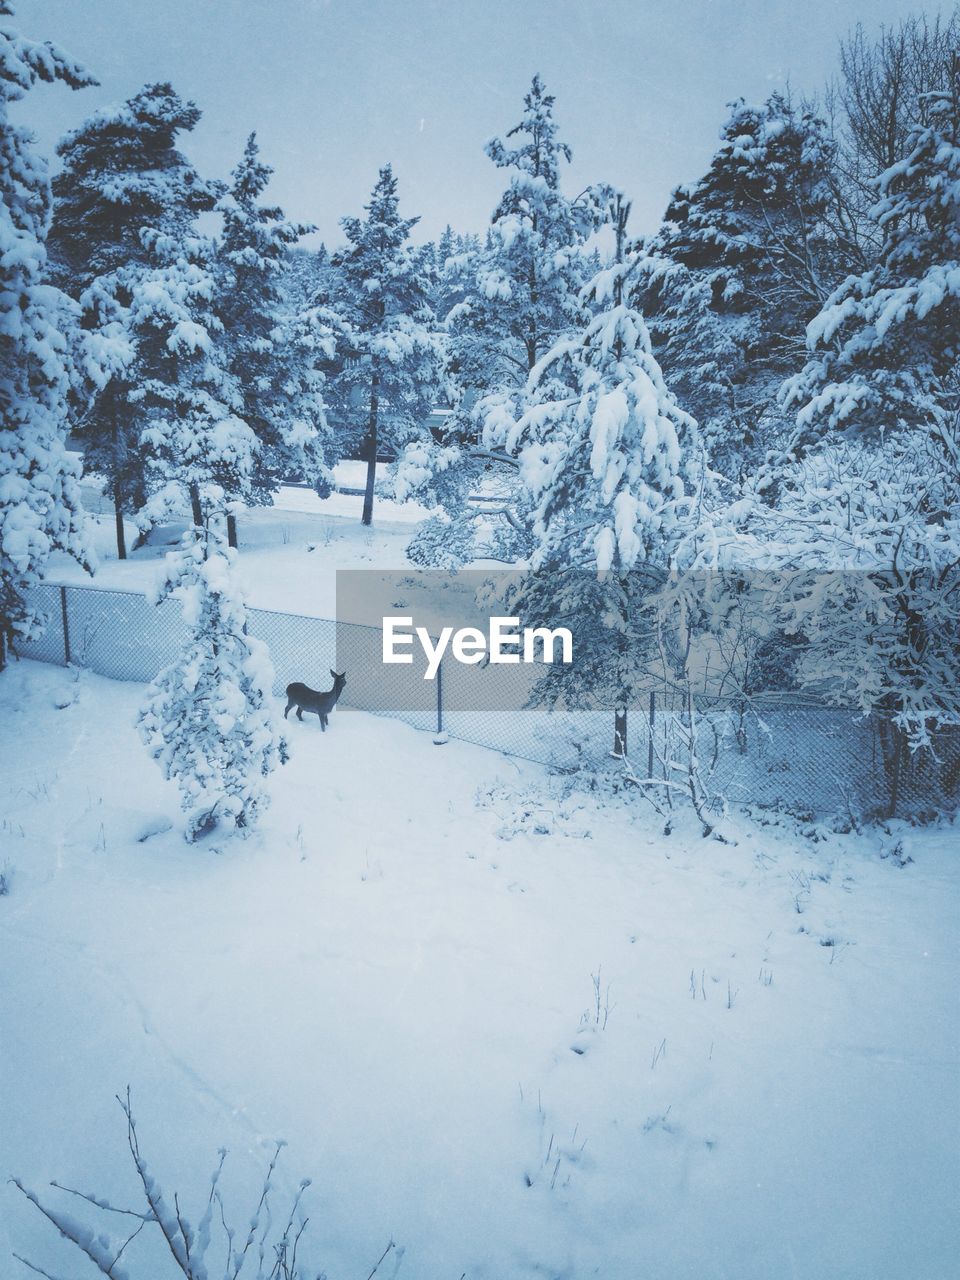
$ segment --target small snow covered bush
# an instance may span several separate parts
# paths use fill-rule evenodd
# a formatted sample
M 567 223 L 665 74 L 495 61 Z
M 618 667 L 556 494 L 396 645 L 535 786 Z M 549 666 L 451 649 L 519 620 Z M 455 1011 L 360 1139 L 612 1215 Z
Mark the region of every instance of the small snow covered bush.
M 301 1180 L 288 1213 L 275 1220 L 284 1225 L 274 1229 L 273 1180 L 283 1142 L 278 1143 L 265 1176 L 259 1200 L 242 1233 L 230 1227 L 219 1184 L 227 1153 L 221 1148 L 219 1163 L 211 1178 L 208 1197 L 196 1224 L 189 1222 L 176 1192 L 170 1201 L 142 1155 L 128 1090 L 126 1097 L 119 1100 L 127 1121 L 127 1138 L 143 1201 L 136 1209 L 116 1207 L 102 1198 L 51 1183 L 57 1190 L 75 1196 L 104 1215 L 115 1215 L 113 1220 L 123 1224 L 123 1233 L 115 1237 L 100 1224 L 93 1228 L 45 1200 L 15 1177 L 13 1184 L 64 1237 L 83 1253 L 101 1275 L 117 1280 L 157 1274 L 143 1269 L 128 1269 L 141 1248 L 134 1243 L 139 1235 L 161 1236 L 175 1270 L 190 1280 L 240 1280 L 245 1276 L 263 1280 L 312 1280 L 317 1272 L 304 1270 L 297 1255 L 307 1223 L 300 1206 L 310 1180 Z M 50 1274 L 17 1254 L 13 1255 L 41 1276 Z
M 170 597 L 179 600 L 190 633 L 179 655 L 152 683 L 139 718 L 139 733 L 167 777 L 178 779 L 183 807 L 188 816 L 186 834 L 191 841 L 219 826 L 229 829 L 252 827 L 269 801 L 264 780 L 278 764 L 287 762 L 286 746 L 270 701 L 274 675 L 265 645 L 246 634 L 246 610 L 233 578 L 234 554 L 217 522 L 211 518 L 204 527 L 188 529 L 179 551 L 167 557 L 165 572 L 153 597 L 155 604 Z

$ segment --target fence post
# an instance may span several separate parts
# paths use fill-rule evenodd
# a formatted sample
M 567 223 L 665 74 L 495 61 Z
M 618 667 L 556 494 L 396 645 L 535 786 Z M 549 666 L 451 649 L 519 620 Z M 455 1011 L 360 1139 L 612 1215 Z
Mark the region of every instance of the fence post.
M 648 725 L 649 729 L 648 744 L 647 778 L 652 780 L 653 776 L 654 760 L 654 733 L 655 711 L 655 693 L 652 689 L 649 694 L 649 710 Z
M 443 664 L 442 659 L 438 665 L 436 678 L 437 700 L 437 725 L 435 739 L 435 743 L 442 739 L 444 733 L 443 722 L 443 701 L 442 686 Z
M 895 726 L 896 740 L 892 768 L 892 776 L 890 780 L 889 800 L 886 818 L 891 819 L 897 816 L 897 812 L 903 760 L 904 732 L 899 726 Z
M 61 584 L 60 589 L 61 608 L 64 651 L 64 665 L 69 666 L 71 662 L 71 655 L 68 616 L 67 603 L 67 588 Z

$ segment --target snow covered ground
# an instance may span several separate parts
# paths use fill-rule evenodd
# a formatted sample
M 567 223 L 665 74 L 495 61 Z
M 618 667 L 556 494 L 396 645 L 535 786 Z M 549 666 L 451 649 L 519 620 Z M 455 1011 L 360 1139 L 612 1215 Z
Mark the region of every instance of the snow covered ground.
M 219 1146 L 227 1146 L 226 1213 L 242 1226 L 277 1136 L 289 1140 L 280 1165 L 286 1191 L 308 1175 L 309 1255 L 330 1280 L 365 1280 L 390 1240 L 397 1242 L 376 1274 L 420 1280 L 510 1280 L 514 1277 L 697 1280 L 944 1280 L 956 1272 L 958 1159 L 956 923 L 960 906 L 955 828 L 873 830 L 849 837 L 802 829 L 786 817 L 728 821 L 729 845 L 703 839 L 681 818 L 670 836 L 643 802 L 579 794 L 561 779 L 459 742 L 440 747 L 403 724 L 338 710 L 325 736 L 311 723 L 289 725 L 292 761 L 271 779 L 273 808 L 250 839 L 184 844 L 175 790 L 148 759 L 132 727 L 142 688 L 21 661 L 0 679 L 0 863 L 9 891 L 0 898 L 0 1147 L 3 1168 L 84 1218 L 88 1206 L 46 1186 L 50 1179 L 131 1204 L 136 1191 L 115 1094 L 130 1084 L 144 1151 L 154 1173 L 196 1213 Z M 86 1275 L 38 1213 L 6 1182 L 0 1189 L 0 1275 L 26 1275 L 11 1249 L 60 1276 Z M 146 1232 L 126 1256 L 130 1275 L 157 1280 L 170 1273 L 163 1253 L 139 1254 Z
M 290 487 L 281 489 L 273 506 L 251 508 L 238 519 L 242 579 L 250 604 L 263 608 L 333 618 L 335 614 L 335 569 L 396 569 L 406 564 L 404 551 L 415 526 L 428 513 L 415 502 L 400 504 L 376 498 L 373 528 L 361 526 L 362 497 L 340 491 L 320 500 L 312 490 Z M 83 481 L 84 506 L 89 513 L 98 566 L 93 578 L 66 555 L 53 556 L 47 578 L 61 582 L 140 590 L 154 577 L 158 561 L 178 539 L 184 525 L 169 525 L 155 531 L 150 545 L 132 552 L 126 561 L 117 560 L 113 510 L 100 494 L 100 481 L 92 475 Z M 347 461 L 335 468 L 338 485 L 359 488 L 366 464 Z M 136 525 L 126 523 L 128 546 L 132 549 L 137 535 Z

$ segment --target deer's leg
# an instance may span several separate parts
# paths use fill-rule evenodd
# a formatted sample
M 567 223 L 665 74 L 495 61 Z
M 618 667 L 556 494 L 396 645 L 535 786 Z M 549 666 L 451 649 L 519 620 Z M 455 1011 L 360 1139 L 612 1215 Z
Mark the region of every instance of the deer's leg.
M 303 717 L 302 712 L 302 707 L 298 705 L 297 708 L 297 712 L 296 712 L 298 720 L 302 721 Z
M 327 723 L 327 716 L 321 713 L 318 713 L 319 715 L 321 726 L 322 731 L 325 732 Z
M 285 720 L 289 711 L 294 704 L 293 699 L 288 700 L 284 713 Z

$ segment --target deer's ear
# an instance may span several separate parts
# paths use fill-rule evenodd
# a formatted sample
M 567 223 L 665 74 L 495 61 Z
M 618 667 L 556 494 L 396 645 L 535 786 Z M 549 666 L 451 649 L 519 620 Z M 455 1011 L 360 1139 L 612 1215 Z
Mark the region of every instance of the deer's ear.
M 337 674 L 333 669 L 329 669 L 329 672 L 331 676 L 335 679 L 337 678 Z

